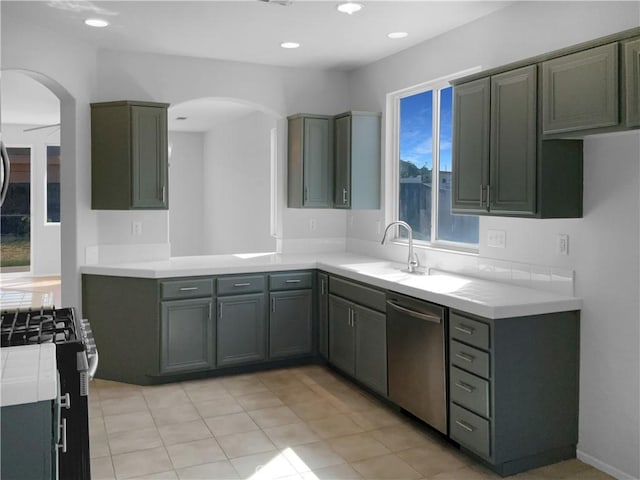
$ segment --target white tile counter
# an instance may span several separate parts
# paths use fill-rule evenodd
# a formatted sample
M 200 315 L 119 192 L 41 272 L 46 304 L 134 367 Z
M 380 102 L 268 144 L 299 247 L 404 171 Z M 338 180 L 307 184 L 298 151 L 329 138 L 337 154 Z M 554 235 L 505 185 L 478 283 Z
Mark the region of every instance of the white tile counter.
M 14 405 L 50 400 L 54 399 L 57 395 L 57 375 L 56 348 L 54 344 L 40 344 L 0 348 L 1 360 L 0 406 L 4 407 Z
M 582 303 L 581 299 L 514 285 L 434 271 L 429 275 L 416 275 L 401 271 L 407 265 L 346 253 L 334 254 L 256 254 L 177 257 L 162 261 L 107 265 L 89 265 L 81 267 L 81 273 L 85 274 L 147 278 L 166 278 L 307 269 L 319 269 L 342 276 L 488 318 L 497 319 L 565 311 L 580 310 Z

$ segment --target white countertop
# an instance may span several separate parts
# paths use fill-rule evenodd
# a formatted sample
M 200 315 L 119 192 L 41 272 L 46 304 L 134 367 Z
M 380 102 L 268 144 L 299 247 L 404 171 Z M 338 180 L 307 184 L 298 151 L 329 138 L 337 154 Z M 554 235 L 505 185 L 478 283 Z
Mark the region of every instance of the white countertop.
M 1 358 L 0 406 L 4 407 L 14 405 L 50 400 L 54 399 L 57 395 L 57 375 L 56 348 L 54 344 L 43 344 L 41 345 L 30 345 L 10 347 L 5 347 L 0 349 Z
M 407 265 L 346 253 L 333 254 L 261 254 L 176 257 L 162 261 L 107 265 L 89 265 L 81 267 L 81 273 L 88 274 L 159 279 L 163 278 L 308 269 L 315 268 L 415 297 L 488 318 L 496 319 L 577 310 L 583 305 L 581 299 L 514 285 L 434 271 L 429 275 L 416 275 L 401 271 Z

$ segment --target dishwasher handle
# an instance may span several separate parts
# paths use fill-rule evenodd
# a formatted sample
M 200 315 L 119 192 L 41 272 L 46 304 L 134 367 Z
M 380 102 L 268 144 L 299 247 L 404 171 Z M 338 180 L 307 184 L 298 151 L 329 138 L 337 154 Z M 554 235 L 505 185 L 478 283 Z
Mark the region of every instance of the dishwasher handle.
M 394 302 L 387 300 L 387 305 L 392 308 L 417 319 L 439 324 L 442 320 L 441 316 L 432 315 L 412 310 L 399 305 Z

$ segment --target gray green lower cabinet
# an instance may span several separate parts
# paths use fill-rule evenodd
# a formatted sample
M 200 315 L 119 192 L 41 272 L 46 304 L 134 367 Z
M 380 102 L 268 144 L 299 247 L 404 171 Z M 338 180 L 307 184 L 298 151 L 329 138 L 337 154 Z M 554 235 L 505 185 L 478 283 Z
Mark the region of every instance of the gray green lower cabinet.
M 224 297 L 219 297 L 217 301 L 217 366 L 220 367 L 261 361 L 266 359 L 266 333 L 267 319 L 264 293 L 259 293 Z
M 514 318 L 491 320 L 452 310 L 450 314 L 449 337 L 449 399 L 450 403 L 449 432 L 451 439 L 459 443 L 462 449 L 477 457 L 501 475 L 508 475 L 574 457 L 578 434 L 579 312 L 565 312 Z
M 213 304 L 211 297 L 191 299 L 166 301 L 161 302 L 161 327 L 160 374 L 166 374 L 215 368 L 214 357 L 215 344 L 214 337 L 214 319 L 212 314 Z
M 269 358 L 279 358 L 311 353 L 313 348 L 313 332 L 312 328 L 313 310 L 313 297 L 312 290 L 283 291 L 270 293 L 270 303 L 271 307 L 269 329 Z
M 57 478 L 56 444 L 57 438 L 54 433 L 58 425 L 54 425 L 54 402 L 50 400 L 31 403 L 5 406 L 0 409 L 0 416 L 2 420 L 0 431 L 0 478 L 10 480 L 26 479 L 33 480 L 47 480 Z
M 387 383 L 387 353 L 386 330 L 386 314 L 358 304 L 330 293 L 329 298 L 329 361 L 338 368 L 382 395 L 387 396 L 388 392 Z M 355 289 L 359 288 L 358 284 L 351 284 Z M 372 290 L 366 287 L 361 287 L 365 290 Z

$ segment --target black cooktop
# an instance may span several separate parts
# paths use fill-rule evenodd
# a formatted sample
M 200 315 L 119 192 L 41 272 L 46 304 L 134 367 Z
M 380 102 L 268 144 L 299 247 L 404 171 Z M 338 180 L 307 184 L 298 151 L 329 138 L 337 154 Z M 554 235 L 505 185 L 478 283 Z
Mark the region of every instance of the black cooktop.
M 70 308 L 44 308 L 37 310 L 21 310 L 5 311 L 0 313 L 0 347 L 16 346 L 47 343 L 53 343 L 58 344 L 78 341 L 74 310 Z

